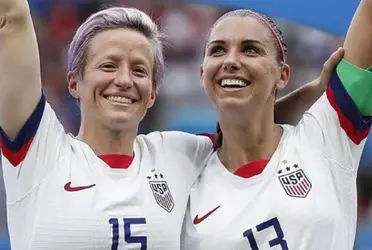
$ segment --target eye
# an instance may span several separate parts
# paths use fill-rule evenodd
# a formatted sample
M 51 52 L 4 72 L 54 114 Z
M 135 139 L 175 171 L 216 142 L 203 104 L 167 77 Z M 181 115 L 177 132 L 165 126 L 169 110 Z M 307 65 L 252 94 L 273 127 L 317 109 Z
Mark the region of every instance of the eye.
M 100 65 L 100 68 L 104 70 L 105 71 L 114 71 L 116 69 L 116 65 L 113 63 L 104 63 Z
M 217 56 L 222 55 L 225 51 L 224 47 L 220 46 L 221 45 L 217 45 L 212 47 L 211 47 L 209 51 L 209 55 L 213 56 Z
M 246 45 L 248 46 L 243 47 L 243 51 L 246 55 L 247 54 L 251 55 L 258 54 L 260 53 L 260 49 L 256 47 L 251 45 Z
M 134 68 L 133 71 L 136 76 L 141 77 L 146 77 L 148 74 L 147 70 L 144 67 L 140 67 L 138 66 Z

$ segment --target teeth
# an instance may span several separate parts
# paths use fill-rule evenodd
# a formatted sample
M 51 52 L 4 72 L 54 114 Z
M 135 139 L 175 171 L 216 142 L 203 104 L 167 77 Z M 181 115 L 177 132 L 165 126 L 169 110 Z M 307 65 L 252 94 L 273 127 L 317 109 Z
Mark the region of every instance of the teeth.
M 111 101 L 121 103 L 128 104 L 132 104 L 133 102 L 133 100 L 125 97 L 115 96 L 108 96 L 107 99 Z
M 246 87 L 248 84 L 245 82 L 241 80 L 235 79 L 224 79 L 223 81 L 222 79 L 221 86 L 224 87 L 230 86 L 239 87 Z

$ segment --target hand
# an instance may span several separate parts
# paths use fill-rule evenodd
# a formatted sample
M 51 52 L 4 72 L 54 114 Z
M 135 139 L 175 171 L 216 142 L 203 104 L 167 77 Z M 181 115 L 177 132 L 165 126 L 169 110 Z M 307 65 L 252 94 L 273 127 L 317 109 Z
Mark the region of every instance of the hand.
M 327 86 L 331 79 L 333 73 L 336 68 L 337 64 L 341 61 L 344 55 L 344 50 L 343 48 L 339 48 L 334 52 L 332 53 L 329 59 L 325 62 L 323 66 L 322 71 L 318 79 L 317 84 L 322 90 L 323 93 L 325 91 Z

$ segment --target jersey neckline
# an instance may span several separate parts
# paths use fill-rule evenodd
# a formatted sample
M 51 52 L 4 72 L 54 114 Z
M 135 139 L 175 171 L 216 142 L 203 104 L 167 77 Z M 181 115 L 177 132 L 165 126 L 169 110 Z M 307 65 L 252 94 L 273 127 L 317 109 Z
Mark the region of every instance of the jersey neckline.
M 133 162 L 134 156 L 127 155 L 113 154 L 108 154 L 104 155 L 99 155 L 98 157 L 107 164 L 110 168 L 115 169 L 128 169 L 132 162 Z
M 267 165 L 269 163 L 270 159 L 259 159 L 261 160 L 256 160 L 248 163 L 238 168 L 234 173 L 234 175 L 247 179 L 257 175 L 261 174 Z
M 236 184 L 240 183 L 243 185 L 250 185 L 257 182 L 268 172 L 276 171 L 277 167 L 278 159 L 280 158 L 284 142 L 285 142 L 289 134 L 290 128 L 293 126 L 287 125 L 279 125 L 283 128 L 283 132 L 278 145 L 274 153 L 270 159 L 265 159 L 254 161 L 244 165 L 237 170 L 233 173 L 227 170 L 220 160 L 216 150 L 212 155 L 208 164 L 206 165 L 212 165 L 211 167 L 217 170 L 218 175 L 229 182 L 237 182 Z M 253 169 L 247 169 L 253 167 Z

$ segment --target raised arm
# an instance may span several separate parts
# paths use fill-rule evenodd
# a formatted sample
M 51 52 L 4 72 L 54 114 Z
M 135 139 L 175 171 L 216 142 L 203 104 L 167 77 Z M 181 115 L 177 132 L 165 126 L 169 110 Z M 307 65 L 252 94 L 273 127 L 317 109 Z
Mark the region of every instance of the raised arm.
M 361 0 L 359 5 L 348 30 L 343 47 L 344 51 L 340 50 L 336 51 L 324 65 L 321 77 L 296 90 L 277 101 L 275 111 L 276 123 L 284 123 L 296 125 L 304 112 L 308 110 L 324 91 L 331 78 L 335 66 L 343 56 L 345 60 L 362 69 L 366 69 L 372 66 L 372 0 Z M 372 115 L 372 101 L 370 97 L 372 90 L 372 73 L 371 67 L 368 71 L 358 73 L 344 62 L 339 69 L 339 73 L 344 83 L 345 88 L 356 104 L 363 115 Z M 352 75 L 349 71 L 352 70 Z
M 345 60 L 361 68 L 366 69 L 372 65 L 372 0 L 361 0 L 350 25 L 346 36 L 344 44 L 345 54 Z
M 355 104 L 361 115 L 366 116 L 370 118 L 372 115 L 372 40 L 372 0 L 361 0 L 350 25 L 344 42 L 345 56 L 345 60 L 340 63 L 337 68 L 337 73 L 340 78 L 344 88 Z
M 302 116 L 321 96 L 324 92 L 331 79 L 333 73 L 338 63 L 340 62 L 344 55 L 344 50 L 340 48 L 332 54 L 328 60 L 324 63 L 322 71 L 318 79 L 316 79 L 299 88 L 283 97 L 277 100 L 275 107 L 275 122 L 279 124 L 286 124 L 297 125 Z
M 41 87 L 40 62 L 37 41 L 32 21 L 28 4 L 26 0 L 0 0 L 0 125 L 9 138 L 15 138 L 22 127 L 37 105 L 41 96 Z
M 358 169 L 361 154 L 372 124 L 372 22 L 372 0 L 361 0 L 349 28 L 344 44 L 344 59 L 338 64 L 324 95 L 305 114 L 298 127 L 299 134 L 303 135 L 302 141 L 306 141 L 310 147 L 318 150 L 329 159 L 331 159 L 344 169 L 356 174 Z

